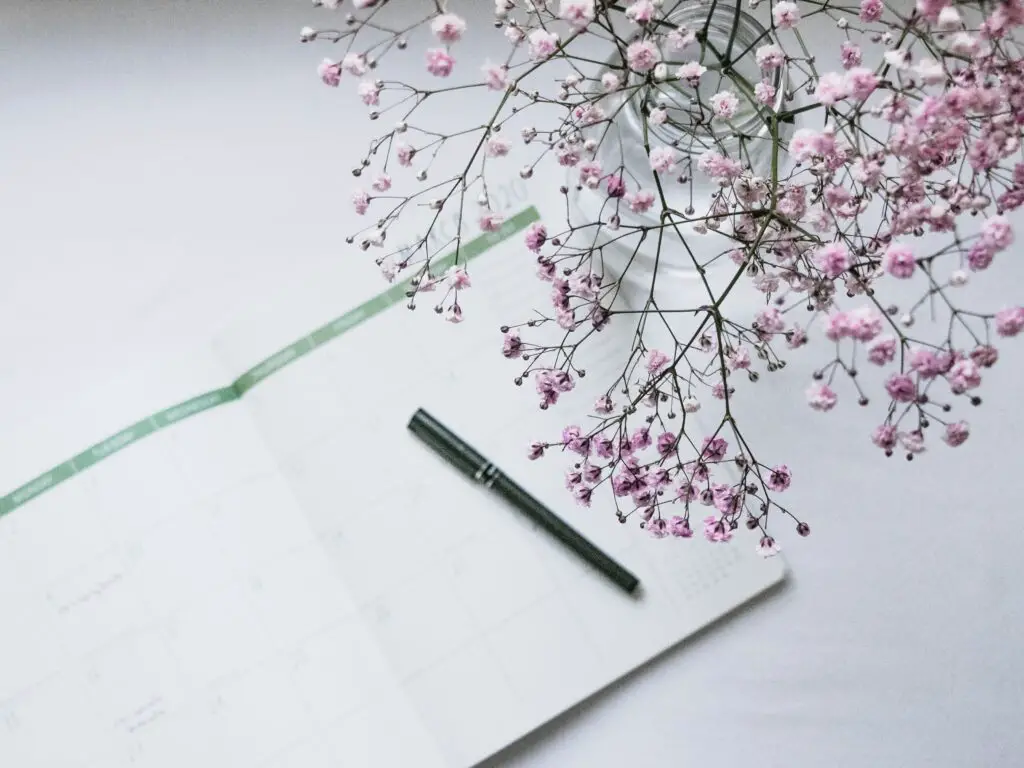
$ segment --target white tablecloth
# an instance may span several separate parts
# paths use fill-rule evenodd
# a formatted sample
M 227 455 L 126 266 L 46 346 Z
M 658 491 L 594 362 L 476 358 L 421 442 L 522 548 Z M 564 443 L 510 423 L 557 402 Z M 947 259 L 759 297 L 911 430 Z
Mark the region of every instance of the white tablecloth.
M 297 29 L 324 18 L 307 5 L 282 2 L 48 2 L 7 0 L 0 11 L 3 119 L 0 123 L 0 251 L 4 271 L 0 283 L 0 424 L 13 423 L 65 390 L 103 379 L 125 358 L 186 349 L 208 335 L 211 327 L 328 259 L 351 259 L 354 280 L 373 280 L 373 265 L 341 243 L 349 223 L 352 149 L 345 140 L 350 99 L 317 83 L 314 66 L 328 51 L 298 45 Z M 1024 623 L 1020 509 L 1016 507 L 1024 417 L 1020 397 L 1024 347 L 1006 343 L 1004 358 L 987 376 L 969 444 L 954 452 L 940 445 L 911 464 L 898 457 L 885 461 L 865 437 L 872 424 L 852 405 L 824 415 L 786 405 L 805 384 L 764 381 L 759 410 L 748 423 L 796 472 L 790 501 L 813 525 L 809 540 L 780 530 L 793 578 L 785 588 L 656 662 L 494 761 L 495 766 L 603 766 L 1010 766 L 1024 761 L 1024 662 L 1019 651 Z M 1021 301 L 1024 265 L 1013 251 L 1000 256 L 993 305 Z M 168 314 L 168 296 L 188 291 L 195 312 Z

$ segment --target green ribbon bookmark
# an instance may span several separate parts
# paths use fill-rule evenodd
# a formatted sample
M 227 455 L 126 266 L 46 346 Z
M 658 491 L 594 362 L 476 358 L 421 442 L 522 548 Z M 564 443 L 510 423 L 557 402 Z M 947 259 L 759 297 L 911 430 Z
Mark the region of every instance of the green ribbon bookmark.
M 119 451 L 153 433 L 208 410 L 239 399 L 252 388 L 283 368 L 385 310 L 406 299 L 410 284 L 405 281 L 376 296 L 271 355 L 248 370 L 227 386 L 198 395 L 151 415 L 123 429 L 17 488 L 0 499 L 0 518 Z M 500 229 L 480 235 L 459 249 L 459 261 L 468 262 L 520 231 L 539 218 L 536 208 L 531 207 L 506 220 Z M 439 274 L 455 263 L 456 256 L 453 252 L 434 262 L 434 273 Z

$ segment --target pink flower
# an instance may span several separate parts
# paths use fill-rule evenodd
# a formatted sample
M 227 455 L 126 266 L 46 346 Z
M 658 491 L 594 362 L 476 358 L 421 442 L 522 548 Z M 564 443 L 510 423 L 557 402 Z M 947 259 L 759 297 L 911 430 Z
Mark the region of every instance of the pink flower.
M 635 213 L 644 213 L 651 208 L 655 200 L 655 196 L 653 192 L 644 190 L 638 190 L 637 192 L 627 194 L 625 199 L 631 211 Z
M 406 167 L 411 166 L 416 150 L 408 144 L 403 143 L 396 146 L 396 153 L 397 159 L 400 165 Z
M 671 173 L 675 170 L 678 159 L 678 155 L 673 148 L 665 146 L 659 146 L 651 150 L 650 155 L 650 162 L 652 170 L 658 173 Z
M 897 348 L 897 342 L 895 338 L 889 337 L 883 337 L 872 343 L 868 350 L 868 357 L 869 361 L 878 366 L 883 366 L 891 362 L 895 359 Z
M 845 86 L 849 93 L 856 99 L 861 101 L 867 99 L 877 87 L 878 83 L 878 79 L 872 70 L 862 67 L 854 67 L 847 72 L 845 78 Z
M 377 106 L 379 103 L 380 90 L 375 83 L 370 81 L 360 83 L 357 90 L 360 97 L 364 104 L 368 106 Z
M 881 18 L 883 11 L 883 4 L 882 0 L 861 0 L 859 18 L 863 22 L 873 22 L 877 21 Z
M 801 13 L 797 4 L 788 0 L 783 0 L 774 4 L 773 17 L 776 27 L 781 30 L 791 29 L 800 21 Z
M 931 21 L 936 21 L 941 10 L 949 4 L 949 0 L 917 0 L 916 6 L 918 11 L 926 18 Z
M 663 456 L 672 453 L 676 446 L 677 440 L 676 436 L 670 432 L 665 432 L 659 436 L 656 442 L 656 448 L 659 454 Z
M 545 444 L 538 442 L 532 442 L 529 447 L 527 453 L 528 459 L 535 460 L 543 456 L 546 448 Z
M 828 339 L 832 341 L 837 341 L 850 335 L 850 325 L 848 315 L 844 312 L 837 312 L 827 316 L 825 323 L 825 334 Z
M 513 329 L 504 334 L 502 353 L 505 358 L 510 359 L 520 358 L 522 354 L 522 343 L 517 330 Z
M 957 447 L 961 445 L 968 439 L 970 432 L 968 423 L 963 421 L 947 424 L 942 439 L 945 442 L 952 447 Z
M 593 489 L 585 485 L 579 485 L 572 488 L 572 493 L 578 504 L 585 507 L 589 507 L 591 504 Z
M 612 198 L 620 198 L 624 196 L 626 191 L 626 184 L 620 175 L 613 175 L 608 177 L 606 184 L 607 194 Z
M 1018 335 L 1024 327 L 1024 307 L 1019 306 L 1000 310 L 995 315 L 995 328 L 998 335 L 1005 337 L 1012 337 Z
M 389 190 L 392 184 L 392 181 L 390 176 L 386 174 L 379 174 L 372 184 L 373 190 L 377 192 L 385 192 Z
M 686 519 L 680 516 L 673 516 L 669 521 L 668 527 L 670 535 L 675 537 L 686 538 L 692 537 L 693 533 Z
M 873 431 L 871 438 L 875 445 L 889 453 L 894 449 L 897 443 L 897 431 L 894 426 L 887 424 L 882 424 Z
M 486 63 L 482 68 L 482 70 L 487 87 L 491 90 L 497 91 L 506 89 L 508 85 L 508 71 L 507 67 Z
M 981 271 L 987 269 L 991 264 L 993 260 L 995 252 L 992 246 L 983 240 L 979 240 L 972 245 L 967 254 L 967 261 L 969 268 L 973 271 Z
M 487 154 L 491 157 L 503 157 L 507 155 L 511 147 L 511 143 L 506 139 L 499 136 L 495 136 L 488 140 L 487 145 Z
M 815 90 L 815 96 L 820 102 L 826 106 L 831 106 L 847 97 L 847 81 L 843 76 L 837 73 L 831 72 L 821 76 Z
M 971 351 L 970 357 L 979 367 L 990 368 L 998 362 L 998 351 L 993 347 L 989 345 L 982 345 Z M 998 318 L 1001 313 L 997 313 L 997 334 L 998 332 Z M 1015 334 L 1001 334 L 999 335 L 1016 335 Z M 1013 310 L 1003 310 L 1007 312 Z
M 792 474 L 788 466 L 783 464 L 773 467 L 768 475 L 766 483 L 769 489 L 778 492 L 782 492 L 789 488 L 791 484 Z
M 874 309 L 870 307 L 860 307 L 848 313 L 848 324 L 850 335 L 855 339 L 862 342 L 870 342 L 882 332 L 883 317 Z
M 704 534 L 706 539 L 711 542 L 718 543 L 724 543 L 729 541 L 732 537 L 732 533 L 728 525 L 714 516 L 709 516 L 704 519 Z
M 761 104 L 771 104 L 774 100 L 777 92 L 774 85 L 766 81 L 760 81 L 755 85 L 754 90 L 755 97 Z
M 362 76 L 367 72 L 368 66 L 364 55 L 352 52 L 345 55 L 342 60 L 340 66 L 344 71 L 356 76 Z
M 790 141 L 789 152 L 797 161 L 802 162 L 819 153 L 819 148 L 820 134 L 810 129 L 802 128 L 794 132 Z
M 727 358 L 727 362 L 730 368 L 734 370 L 745 370 L 749 369 L 751 362 L 749 351 L 744 346 L 729 354 Z
M 775 334 L 783 332 L 785 328 L 784 320 L 781 312 L 773 306 L 759 311 L 755 317 L 754 323 L 758 332 L 768 334 Z
M 332 87 L 336 87 L 340 84 L 341 70 L 337 63 L 326 57 L 318 67 L 318 74 L 323 82 L 327 85 Z
M 534 59 L 541 59 L 548 58 L 556 52 L 559 41 L 558 35 L 540 28 L 538 28 L 531 33 L 529 37 L 530 56 Z
M 655 349 L 648 352 L 646 367 L 650 374 L 654 375 L 661 371 L 669 361 L 669 357 L 663 352 Z
M 672 49 L 676 51 L 681 51 L 696 41 L 696 33 L 684 26 L 680 26 L 671 30 L 667 37 L 667 41 Z
M 531 251 L 537 253 L 547 240 L 547 233 L 546 228 L 541 222 L 534 222 L 528 229 L 524 238 L 527 248 Z
M 649 430 L 646 428 L 638 428 L 630 438 L 630 445 L 633 450 L 637 451 L 645 449 L 651 445 L 652 441 Z
M 728 448 L 728 442 L 724 439 L 720 437 L 709 437 L 703 438 L 700 455 L 701 460 L 707 462 L 719 462 L 724 459 Z
M 1000 251 L 1008 247 L 1014 240 L 1014 235 L 1013 231 L 1005 217 L 1001 215 L 996 215 L 986 220 L 983 224 L 981 230 L 981 240 L 996 252 Z
M 619 76 L 612 72 L 607 72 L 602 75 L 601 81 L 603 89 L 608 92 L 615 91 L 620 87 L 621 83 Z
M 718 117 L 725 119 L 729 119 L 734 116 L 739 105 L 739 100 L 737 96 L 730 91 L 721 91 L 710 97 L 710 104 L 712 109 Z
M 812 384 L 806 392 L 808 403 L 812 409 L 824 412 L 830 410 L 836 405 L 838 398 L 834 391 L 827 384 Z
M 426 54 L 427 64 L 427 70 L 433 75 L 440 77 L 447 77 L 451 74 L 455 61 L 444 49 L 437 48 L 435 49 L 429 49 Z
M 594 0 L 561 0 L 559 11 L 559 17 L 563 20 L 568 22 L 577 28 L 584 28 L 594 19 L 595 13 L 595 4 Z
M 606 395 L 599 396 L 595 402 L 594 407 L 594 411 L 599 414 L 604 415 L 611 413 L 614 408 L 614 403 L 609 395 L 605 394 Z
M 840 53 L 841 58 L 844 69 L 848 70 L 860 66 L 862 62 L 862 53 L 860 47 L 849 41 L 844 41 L 841 46 Z
M 898 279 L 907 279 L 911 277 L 915 270 L 916 264 L 913 253 L 908 247 L 897 244 L 889 245 L 884 257 L 884 266 L 887 272 Z
M 756 548 L 757 552 L 763 557 L 771 557 L 777 554 L 781 548 L 773 537 L 765 535 L 760 540 Z
M 655 11 L 655 4 L 650 0 L 633 0 L 632 4 L 626 9 L 626 15 L 628 19 L 637 24 L 645 24 L 653 18 Z
M 451 268 L 448 274 L 448 279 L 450 287 L 456 290 L 461 289 L 465 289 L 471 287 L 471 281 L 469 275 L 462 266 Z
M 742 165 L 736 160 L 722 156 L 711 150 L 704 152 L 698 160 L 698 169 L 703 173 L 712 178 L 727 180 L 738 178 L 742 170 Z
M 767 44 L 759 47 L 755 52 L 755 58 L 759 66 L 764 70 L 771 70 L 776 69 L 785 63 L 785 55 L 782 49 L 776 44 Z
M 850 267 L 849 251 L 844 244 L 834 242 L 821 247 L 817 251 L 814 258 L 815 265 L 830 279 L 836 279 Z
M 630 69 L 637 72 L 644 73 L 653 69 L 660 60 L 660 55 L 657 47 L 651 40 L 640 40 L 634 42 L 627 47 L 627 61 Z
M 465 20 L 455 14 L 449 13 L 438 15 L 431 24 L 431 29 L 440 41 L 447 44 L 451 44 L 460 40 L 467 27 Z
M 934 378 L 939 375 L 945 372 L 944 359 L 937 355 L 933 351 L 926 348 L 917 348 L 909 355 L 909 365 L 921 378 L 928 379 Z
M 885 381 L 885 388 L 890 397 L 896 402 L 907 403 L 914 402 L 917 398 L 917 388 L 913 380 L 910 376 L 903 374 L 893 374 Z
M 480 216 L 479 221 L 480 228 L 485 232 L 494 232 L 500 229 L 504 221 L 504 217 L 500 214 L 486 209 Z
M 362 190 L 357 190 L 352 197 L 353 206 L 358 215 L 364 215 L 368 210 L 370 202 L 370 198 L 366 191 Z
M 677 78 L 686 82 L 693 87 L 697 86 L 702 75 L 708 70 L 698 62 L 692 61 L 682 64 L 677 71 Z
M 954 364 L 946 376 L 951 390 L 954 394 L 962 394 L 969 390 L 977 388 L 981 383 L 980 371 L 976 363 L 969 359 L 961 359 Z

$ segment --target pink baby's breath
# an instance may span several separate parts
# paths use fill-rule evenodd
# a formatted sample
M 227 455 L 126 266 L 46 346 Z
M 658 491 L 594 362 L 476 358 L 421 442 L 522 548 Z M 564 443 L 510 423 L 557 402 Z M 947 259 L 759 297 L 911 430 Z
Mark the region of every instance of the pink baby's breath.
M 448 52 L 443 49 L 432 49 L 427 51 L 426 58 L 428 72 L 438 77 L 448 77 L 451 73 L 455 62 L 452 56 Z
M 630 69 L 642 73 L 651 71 L 660 60 L 660 55 L 656 45 L 651 40 L 639 40 L 629 45 L 627 52 L 627 61 Z
M 466 30 L 467 26 L 465 20 L 455 14 L 449 13 L 438 15 L 431 24 L 431 29 L 440 41 L 447 44 L 451 44 L 459 41 Z
M 634 522 L 654 538 L 682 543 L 699 527 L 712 543 L 743 540 L 767 557 L 777 552 L 779 521 L 806 537 L 811 527 L 778 499 L 791 488 L 795 459 L 768 456 L 742 415 L 768 406 L 762 391 L 793 393 L 815 411 L 862 409 L 868 420 L 851 437 L 872 442 L 883 456 L 925 457 L 933 444 L 961 447 L 972 433 L 963 410 L 982 407 L 989 374 L 1024 330 L 1024 306 L 985 307 L 995 292 L 1015 289 L 1002 270 L 1018 256 L 1011 212 L 1024 207 L 1024 162 L 1020 158 L 1024 106 L 1023 7 L 1019 0 L 915 0 L 910 7 L 865 0 L 848 7 L 805 0 L 774 0 L 767 8 L 648 0 L 493 0 L 494 34 L 429 0 L 409 0 L 393 20 L 378 0 L 351 0 L 341 24 L 302 28 L 298 37 L 307 44 L 336 43 L 342 60 L 321 60 L 316 76 L 371 108 L 343 117 L 380 121 L 374 140 L 343 145 L 359 187 L 349 199 L 362 227 L 344 239 L 372 255 L 386 280 L 398 282 L 412 310 L 422 301 L 450 323 L 460 323 L 472 305 L 460 303 L 471 284 L 460 247 L 480 229 L 491 243 L 521 229 L 507 266 L 542 280 L 540 300 L 500 327 L 501 354 L 515 369 L 511 377 L 542 411 L 557 408 L 586 380 L 586 418 L 529 445 L 528 458 L 563 457 L 565 488 L 579 506 L 611 510 L 620 522 Z M 611 374 L 586 356 L 607 329 L 624 329 L 620 366 Z M 425 212 L 426 233 L 408 241 L 413 211 Z M 726 66 L 713 65 L 716 44 L 729 40 Z M 803 428 L 780 432 L 789 441 L 815 439 Z M 807 37 L 832 31 L 810 54 Z M 777 422 L 803 419 L 779 410 Z M 699 15 L 679 25 L 680 10 Z M 406 81 L 394 62 L 408 60 Z M 706 26 L 697 7 L 714 16 Z
M 553 32 L 549 32 L 543 29 L 536 29 L 529 35 L 530 54 L 533 59 L 542 59 L 547 58 L 553 55 L 557 49 L 559 40 L 558 35 Z

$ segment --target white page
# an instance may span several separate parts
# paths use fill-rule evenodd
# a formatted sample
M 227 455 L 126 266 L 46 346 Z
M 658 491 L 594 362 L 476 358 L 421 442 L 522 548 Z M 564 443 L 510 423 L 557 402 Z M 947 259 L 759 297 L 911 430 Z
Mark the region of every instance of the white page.
M 436 749 L 364 623 L 244 408 L 236 401 L 198 414 L 147 436 L 51 488 L 0 520 L 0 755 L 0 766 L 170 767 L 220 765 L 256 766 L 433 765 Z M 45 415 L 8 431 L 0 455 L 0 481 L 8 488 L 36 476 L 101 438 L 186 398 L 227 384 L 230 378 L 211 358 L 199 357 L 142 367 L 46 410 Z M 120 437 L 97 448 L 104 455 Z
M 359 325 L 280 370 L 247 393 L 244 401 L 315 531 L 364 616 L 385 659 L 453 767 L 474 764 L 552 718 L 781 579 L 783 564 L 756 555 L 753 539 L 718 547 L 702 541 L 654 540 L 632 525 L 619 525 L 606 505 L 574 510 L 562 485 L 559 458 L 529 463 L 523 452 L 529 440 L 556 434 L 571 412 L 541 418 L 530 386 L 517 393 L 510 382 L 519 370 L 500 356 L 500 324 L 544 303 L 545 287 L 529 281 L 529 256 L 516 237 L 471 264 L 474 287 L 464 294 L 465 322 L 455 327 L 434 316 L 427 300 L 413 313 L 399 305 Z M 642 579 L 643 599 L 632 600 L 483 489 L 473 485 L 416 441 L 405 429 L 410 414 L 424 406 Z M 239 370 L 339 313 L 327 279 L 311 279 L 309 287 L 224 334 L 215 345 L 226 365 Z M 610 354 L 620 349 L 611 330 L 601 342 Z M 580 392 L 577 408 L 593 402 Z M 589 381 L 604 379 L 594 369 Z

